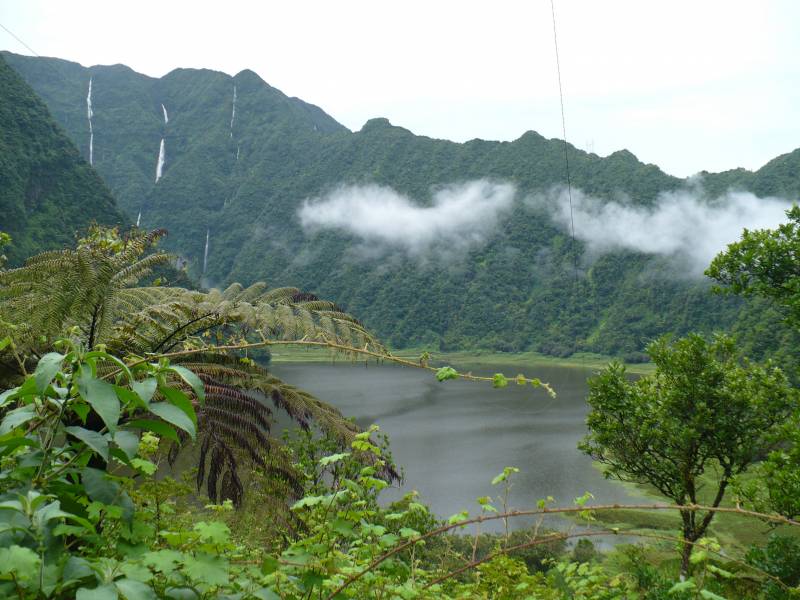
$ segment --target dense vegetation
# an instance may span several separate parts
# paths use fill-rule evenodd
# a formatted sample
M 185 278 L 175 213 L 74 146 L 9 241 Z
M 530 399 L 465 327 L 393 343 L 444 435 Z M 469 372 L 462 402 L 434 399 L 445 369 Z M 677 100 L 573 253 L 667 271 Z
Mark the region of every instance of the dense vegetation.
M 652 483 L 675 504 L 655 507 L 680 513 L 683 535 L 625 532 L 655 539 L 649 546 L 628 546 L 604 557 L 585 541 L 568 550 L 565 541 L 617 533 L 597 525 L 589 494 L 575 500 L 575 507 L 551 507 L 547 498 L 528 511 L 512 511 L 506 502 L 517 468 L 508 467 L 492 481 L 498 496 L 476 498 L 476 513 L 461 512 L 441 522 L 412 494 L 390 505 L 379 503 L 380 493 L 396 475 L 389 448 L 376 427 L 361 432 L 329 406 L 273 378 L 245 352 L 282 343 L 312 344 L 395 361 L 360 324 L 328 303 L 294 289 L 266 290 L 264 285 L 198 292 L 166 287 L 137 287 L 137 281 L 170 257 L 150 250 L 162 233 L 119 235 L 117 231 L 94 227 L 75 249 L 39 254 L 19 268 L 0 271 L 0 356 L 6 388 L 0 402 L 0 593 L 21 598 L 138 599 L 167 598 L 474 598 L 551 600 L 793 598 L 800 575 L 797 540 L 779 536 L 739 557 L 705 534 L 717 511 L 749 514 L 720 504 L 728 486 L 772 448 L 777 448 L 757 470 L 757 485 L 741 495 L 764 513 L 749 513 L 766 525 L 784 523 L 797 511 L 796 495 L 785 487 L 798 470 L 797 395 L 779 370 L 742 361 L 732 341 L 722 337 L 710 343 L 698 336 L 650 345 L 657 372 L 631 384 L 620 365 L 612 365 L 592 382 L 590 433 L 584 449 L 610 465 L 609 475 Z M 759 231 L 716 261 L 710 272 L 734 292 L 775 295 L 788 308 L 795 306 L 797 291 L 774 284 L 794 279 L 793 267 L 758 272 L 753 266 L 765 264 L 763 248 L 797 243 L 794 224 L 777 235 Z M 185 474 L 212 503 L 206 504 L 184 483 L 165 475 L 164 465 L 187 447 L 200 448 Z M 538 517 L 534 529 L 482 536 L 480 523 L 522 515 Z M 270 400 L 306 429 L 280 443 L 271 433 Z M 542 529 L 541 519 L 552 510 L 574 514 L 584 525 L 560 533 Z M 717 496 L 710 506 L 698 505 L 699 477 L 717 473 Z M 431 368 L 422 358 L 416 366 L 433 370 L 441 382 L 463 376 L 450 367 Z M 488 379 L 496 388 L 512 384 L 502 373 Z M 236 472 L 244 462 L 246 487 Z M 516 384 L 542 384 L 519 376 Z M 470 526 L 475 535 L 457 536 Z
M 0 56 L 0 228 L 14 238 L 14 245 L 8 249 L 8 259 L 15 265 L 34 253 L 60 247 L 72 243 L 75 233 L 86 228 L 92 220 L 111 225 L 127 221 L 118 209 L 108 188 L 81 156 L 63 130 L 56 124 L 45 105 L 18 74 Z
M 597 263 L 577 286 L 548 260 L 567 270 L 571 257 L 564 235 L 537 219 L 513 219 L 504 234 L 522 236 L 515 243 L 551 253 L 536 264 L 545 271 L 531 292 L 541 305 L 521 297 L 513 251 L 499 261 L 496 246 L 475 254 L 473 272 L 493 304 L 471 314 L 461 301 L 475 291 L 462 271 L 409 270 L 395 297 L 371 304 L 405 310 L 428 282 L 425 311 L 444 318 L 460 308 L 472 334 L 448 339 L 452 330 L 414 333 L 408 314 L 400 341 L 443 338 L 444 345 L 476 343 L 489 326 L 488 345 L 498 347 L 504 319 L 517 320 L 508 348 L 527 347 L 532 306 L 556 316 L 535 338 L 555 352 L 606 344 L 629 351 L 630 330 L 643 339 L 664 329 L 685 330 L 727 323 L 745 333 L 745 343 L 692 333 L 679 339 L 662 338 L 646 347 L 656 370 L 633 382 L 615 362 L 590 381 L 588 433 L 580 448 L 605 465 L 607 476 L 651 486 L 670 505 L 592 506 L 588 492 L 569 507 L 553 507 L 547 497 L 525 511 L 510 510 L 507 495 L 518 469 L 508 466 L 491 482 L 498 494 L 476 499 L 475 508 L 441 521 L 412 494 L 390 505 L 380 501 L 381 491 L 399 476 L 385 438 L 375 426 L 363 431 L 328 404 L 274 377 L 263 364 L 268 348 L 285 344 L 322 347 L 356 357 L 377 358 L 431 371 L 441 382 L 462 377 L 502 388 L 512 384 L 552 390 L 537 379 L 475 376 L 432 364 L 428 353 L 413 361 L 395 358 L 367 328 L 335 304 L 293 287 L 269 289 L 264 283 L 197 290 L 168 285 L 153 273 L 176 260 L 155 248 L 166 232 L 91 226 L 75 246 L 31 255 L 21 264 L 14 237 L 0 232 L 0 589 L 2 597 L 103 599 L 202 598 L 320 599 L 367 598 L 480 598 L 546 600 L 782 599 L 800 595 L 800 523 L 800 413 L 797 390 L 773 363 L 752 363 L 745 354 L 770 354 L 795 364 L 800 315 L 800 209 L 793 208 L 786 224 L 774 231 L 748 231 L 707 269 L 721 295 L 677 283 L 639 287 L 641 269 L 653 267 L 643 256 L 615 256 Z M 313 139 L 325 152 L 314 160 L 339 169 L 343 145 L 351 144 L 356 171 L 384 153 L 392 185 L 419 143 L 443 151 L 442 165 L 456 165 L 465 146 L 422 140 L 379 121 L 352 135 L 314 107 L 289 99 L 247 73 L 236 76 L 238 94 L 264 94 L 273 101 L 279 141 Z M 28 112 L 8 116 L 12 139 L 44 156 L 61 149 L 91 175 L 24 84 L 9 73 L 11 95 L 28 96 Z M 602 160 L 575 153 L 578 174 L 594 163 L 600 194 L 606 174 L 651 200 L 669 177 L 623 153 Z M 623 533 L 646 542 L 599 554 L 589 539 L 621 533 L 607 517 L 632 510 L 675 515 L 661 531 L 635 525 Z M 747 550 L 720 545 L 712 525 L 729 515 L 778 532 Z M 74 221 L 49 222 L 49 211 L 34 205 L 18 229 L 27 253 L 54 228 L 64 236 Z M 80 206 L 78 227 L 108 206 L 91 194 L 99 180 L 92 176 L 66 191 L 65 206 Z M 478 159 L 522 143 L 546 165 L 554 144 L 529 133 L 517 142 L 478 151 Z M 770 164 L 772 189 L 792 191 L 791 155 Z M 557 533 L 542 528 L 543 517 L 552 511 L 574 516 L 578 526 Z M 761 175 L 737 171 L 710 178 L 720 185 L 762 185 Z M 119 67 L 95 72 L 98 103 L 108 73 L 161 86 Z M 341 262 L 343 240 L 320 235 L 317 247 Z M 683 313 L 681 327 L 664 325 L 665 312 L 649 312 L 649 301 Z M 287 413 L 298 431 L 278 437 L 272 432 L 277 412 Z M 289 202 L 274 234 L 292 248 Z M 533 528 L 510 533 L 507 521 L 523 515 L 537 519 Z M 62 62 L 30 61 L 51 72 L 82 68 Z M 502 534 L 481 534 L 482 523 L 497 520 L 506 525 Z M 785 324 L 778 354 L 769 340 L 779 321 Z M 461 278 L 460 298 L 449 297 L 449 278 Z M 45 133 L 19 125 L 35 114 Z M 724 295 L 754 299 L 744 310 Z M 312 168 L 291 178 L 302 190 Z M 148 204 L 156 217 L 167 219 L 171 210 Z M 207 72 L 209 90 L 227 77 Z M 183 73 L 184 84 L 196 90 L 195 72 Z M 629 273 L 636 284 L 617 286 L 620 273 Z M 119 97 L 136 103 L 135 84 Z M 435 312 L 440 296 L 455 303 Z M 494 278 L 477 277 L 487 263 Z M 279 248 L 262 254 L 280 261 Z M 517 181 L 528 176 L 521 162 Z M 233 231 L 247 232 L 243 219 Z M 376 146 L 362 146 L 370 134 Z
M 142 225 L 170 229 L 168 248 L 187 258 L 193 275 L 200 277 L 207 231 L 211 240 L 206 280 L 213 282 L 278 281 L 334 298 L 393 346 L 426 345 L 432 349 L 488 348 L 505 351 L 529 349 L 559 356 L 588 350 L 640 360 L 645 345 L 660 334 L 733 328 L 755 357 L 781 346 L 788 359 L 792 333 L 781 329 L 779 318 L 762 306 L 750 307 L 742 317 L 742 302 L 709 297 L 706 283 L 674 279 L 670 267 L 651 257 L 629 253 L 608 254 L 590 265 L 576 291 L 569 238 L 544 212 L 519 205 L 486 247 L 473 250 L 462 264 L 421 267 L 407 259 L 396 263 L 351 261 L 349 238 L 325 231 L 307 239 L 295 214 L 304 198 L 314 197 L 339 184 L 372 182 L 387 185 L 422 202 L 430 202 L 432 187 L 484 177 L 513 181 L 522 197 L 564 182 L 563 145 L 530 131 L 510 144 L 477 140 L 459 144 L 417 136 L 382 119 L 372 120 L 354 134 L 317 108 L 282 94 L 247 70 L 232 77 L 213 71 L 180 69 L 154 80 L 120 65 L 88 68 L 67 61 L 4 55 L 47 103 L 53 114 L 86 156 L 89 135 L 85 103 L 90 76 L 93 82 L 95 166 L 132 221 L 142 210 Z M 573 185 L 604 199 L 623 193 L 643 205 L 654 203 L 659 193 L 686 185 L 623 150 L 604 158 L 569 147 Z M 796 196 L 800 190 L 799 151 L 779 157 L 755 173 L 741 170 L 703 176 L 709 196 L 734 186 L 765 194 Z M 153 183 L 160 139 L 167 149 L 163 179 Z M 236 116 L 231 127 L 234 85 L 237 92 Z M 170 115 L 164 123 L 162 102 Z

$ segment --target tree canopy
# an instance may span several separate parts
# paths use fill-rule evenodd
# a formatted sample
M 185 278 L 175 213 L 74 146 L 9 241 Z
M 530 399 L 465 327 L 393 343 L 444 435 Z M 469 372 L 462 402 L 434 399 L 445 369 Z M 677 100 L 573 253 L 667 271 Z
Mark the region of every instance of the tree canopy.
M 784 374 L 773 366 L 757 366 L 739 358 L 734 341 L 721 335 L 710 342 L 695 334 L 675 341 L 663 338 L 649 345 L 648 352 L 656 367 L 654 374 L 632 381 L 627 377 L 624 366 L 615 363 L 590 380 L 588 402 L 591 408 L 587 421 L 589 433 L 579 448 L 606 466 L 606 475 L 623 480 L 648 484 L 679 505 L 702 504 L 700 477 L 712 474 L 714 489 L 704 499 L 713 506 L 719 506 L 731 481 L 779 443 L 784 422 L 798 410 L 797 399 Z M 700 516 L 695 511 L 683 511 L 683 538 L 691 543 L 701 538 L 713 519 L 713 511 Z M 691 546 L 686 544 L 684 554 L 684 571 L 688 570 Z

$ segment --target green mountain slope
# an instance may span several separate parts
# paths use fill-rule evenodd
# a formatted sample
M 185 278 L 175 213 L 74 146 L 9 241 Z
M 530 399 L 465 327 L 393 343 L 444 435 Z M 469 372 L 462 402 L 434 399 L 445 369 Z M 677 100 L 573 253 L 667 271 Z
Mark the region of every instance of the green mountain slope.
M 71 141 L 53 119 L 45 105 L 18 74 L 0 56 L 0 229 L 11 234 L 14 243 L 6 251 L 11 265 L 19 264 L 25 257 L 35 253 L 64 246 L 73 242 L 75 233 L 92 221 L 114 225 L 126 220 L 118 210 L 107 186 L 81 156 Z
M 263 280 L 312 290 L 337 301 L 397 347 L 423 343 L 450 349 L 478 346 L 504 350 L 532 349 L 559 355 L 581 350 L 635 356 L 649 339 L 668 331 L 676 333 L 742 325 L 742 304 L 709 295 L 707 282 L 677 277 L 665 260 L 629 252 L 610 253 L 590 262 L 581 261 L 581 273 L 576 284 L 569 235 L 553 223 L 546 208 L 532 209 L 520 201 L 489 242 L 455 263 L 431 256 L 424 266 L 401 257 L 355 258 L 356 239 L 329 231 L 306 235 L 296 214 L 305 199 L 316 197 L 342 184 L 375 183 L 389 186 L 423 203 L 430 203 L 436 186 L 484 178 L 514 182 L 520 199 L 564 182 L 563 142 L 529 132 L 513 142 L 472 141 L 460 144 L 418 136 L 383 119 L 372 119 L 359 132 L 350 132 L 320 109 L 280 93 L 248 70 L 233 77 L 213 71 L 181 69 L 155 80 L 119 66 L 85 68 L 65 61 L 6 55 L 8 61 L 30 83 L 86 155 L 89 134 L 85 100 L 90 78 L 93 84 L 95 166 L 132 220 L 141 212 L 142 227 L 163 226 L 171 230 L 167 244 L 187 258 L 194 275 L 202 276 L 206 235 L 209 249 L 205 280 L 214 283 Z M 680 189 L 687 184 L 623 150 L 603 158 L 568 147 L 573 185 L 587 193 L 610 200 L 623 193 L 642 206 L 655 203 L 660 192 Z M 800 150 L 779 158 L 755 173 L 741 170 L 704 176 L 708 194 L 721 193 L 733 186 L 764 194 L 798 195 Z M 164 139 L 166 159 L 161 180 L 154 182 L 160 140 Z M 775 321 L 760 311 L 758 322 Z M 170 119 L 165 124 L 162 103 Z

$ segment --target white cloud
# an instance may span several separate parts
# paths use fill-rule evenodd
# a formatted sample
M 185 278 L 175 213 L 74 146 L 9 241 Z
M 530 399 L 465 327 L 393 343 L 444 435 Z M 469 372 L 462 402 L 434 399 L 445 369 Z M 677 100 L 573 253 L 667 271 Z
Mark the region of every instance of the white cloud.
M 303 228 L 309 232 L 325 229 L 333 229 L 353 235 L 362 242 L 362 249 L 378 255 L 395 252 L 402 252 L 413 258 L 426 261 L 434 255 L 438 258 L 451 259 L 462 257 L 470 249 L 482 246 L 495 231 L 501 218 L 511 209 L 516 189 L 512 184 L 494 182 L 483 179 L 460 184 L 449 185 L 434 190 L 430 206 L 420 205 L 389 187 L 374 185 L 341 186 L 323 197 L 305 201 L 298 213 Z
M 792 204 L 787 200 L 773 197 L 759 198 L 748 192 L 732 191 L 712 200 L 705 200 L 699 185 L 691 188 L 660 194 L 652 206 L 633 205 L 629 200 L 613 201 L 601 200 L 573 188 L 572 199 L 575 237 L 585 243 L 590 257 L 622 249 L 663 256 L 673 259 L 691 276 L 700 276 L 715 256 L 729 244 L 738 240 L 744 228 L 752 229 L 773 228 L 786 220 L 785 212 Z M 566 188 L 558 187 L 545 194 L 534 197 L 527 202 L 534 207 L 545 207 L 557 222 L 568 231 L 572 228 L 569 201 Z

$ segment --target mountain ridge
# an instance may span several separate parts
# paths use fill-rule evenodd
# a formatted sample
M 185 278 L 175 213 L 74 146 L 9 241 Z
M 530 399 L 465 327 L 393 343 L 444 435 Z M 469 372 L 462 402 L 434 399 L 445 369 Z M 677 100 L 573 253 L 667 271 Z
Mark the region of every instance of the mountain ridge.
M 110 225 L 126 224 L 126 219 L 118 209 L 109 189 L 83 158 L 62 129 L 52 118 L 46 106 L 0 55 L 0 216 L 0 229 L 12 235 L 12 244 L 6 251 L 11 266 L 17 265 L 32 254 L 73 244 L 75 235 L 94 221 Z
M 308 289 L 338 301 L 395 346 L 426 344 L 450 349 L 476 347 L 568 354 L 577 350 L 629 355 L 638 353 L 649 339 L 662 333 L 727 328 L 740 319 L 742 304 L 708 295 L 708 282 L 674 281 L 659 258 L 630 252 L 610 253 L 583 267 L 580 292 L 575 292 L 570 235 L 544 212 L 517 206 L 483 247 L 470 249 L 462 269 L 419 270 L 412 260 L 352 262 L 354 238 L 329 231 L 309 233 L 301 228 L 296 212 L 305 200 L 320 197 L 341 185 L 385 185 L 426 207 L 440 186 L 481 179 L 513 182 L 522 198 L 564 184 L 564 141 L 529 131 L 512 141 L 473 140 L 462 143 L 420 136 L 381 117 L 368 120 L 359 131 L 351 132 L 323 110 L 283 94 L 254 74 L 230 76 L 215 71 L 177 70 L 148 83 L 129 73 L 101 68 L 61 67 L 65 79 L 57 86 L 43 75 L 43 59 L 6 55 L 43 98 L 76 142 L 88 139 L 85 96 L 90 75 L 95 83 L 95 165 L 131 219 L 141 210 L 143 227 L 165 226 L 171 232 L 166 246 L 188 258 L 192 274 L 214 283 L 261 280 Z M 572 184 L 587 194 L 610 201 L 622 195 L 638 206 L 653 206 L 664 193 L 683 189 L 693 180 L 674 177 L 623 149 L 602 157 L 567 144 Z M 800 190 L 800 150 L 776 158 L 761 169 L 703 175 L 704 192 L 712 198 L 738 186 L 763 196 L 780 195 L 796 198 Z M 154 183 L 159 140 L 165 140 L 166 156 L 162 179 Z M 643 273 L 663 273 L 642 286 Z M 207 270 L 203 272 L 206 239 L 210 239 Z M 163 121 L 160 103 L 169 111 L 169 124 Z M 233 108 L 233 84 L 237 87 L 236 112 Z M 577 252 L 586 250 L 578 240 Z

